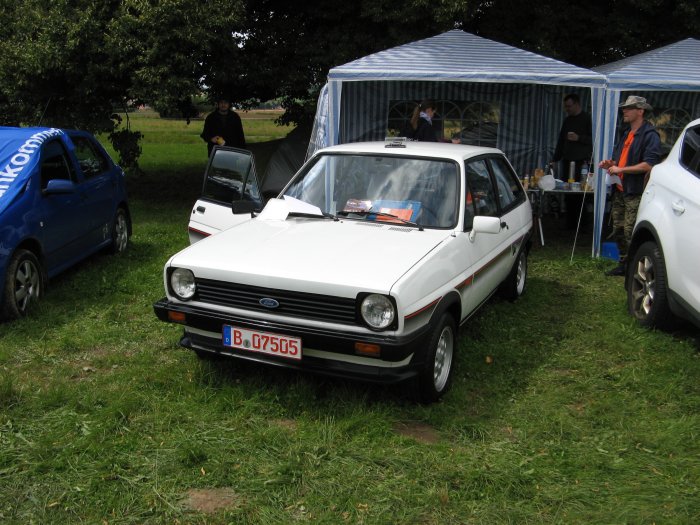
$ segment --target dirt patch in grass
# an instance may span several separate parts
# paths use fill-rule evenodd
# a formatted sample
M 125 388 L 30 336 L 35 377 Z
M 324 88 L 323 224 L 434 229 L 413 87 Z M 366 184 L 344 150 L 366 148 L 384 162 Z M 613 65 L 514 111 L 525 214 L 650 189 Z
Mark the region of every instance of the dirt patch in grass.
M 237 506 L 240 502 L 240 498 L 233 489 L 225 488 L 199 489 L 191 489 L 187 492 L 182 504 L 186 509 L 201 512 L 207 514 L 211 514 L 221 510 L 231 509 Z
M 275 419 L 270 422 L 271 425 L 288 430 L 292 431 L 296 431 L 297 427 L 296 421 L 289 419 Z
M 399 434 L 413 439 L 419 442 L 427 444 L 436 444 L 440 439 L 438 432 L 432 427 L 424 423 L 412 421 L 395 423 L 393 426 L 394 431 Z

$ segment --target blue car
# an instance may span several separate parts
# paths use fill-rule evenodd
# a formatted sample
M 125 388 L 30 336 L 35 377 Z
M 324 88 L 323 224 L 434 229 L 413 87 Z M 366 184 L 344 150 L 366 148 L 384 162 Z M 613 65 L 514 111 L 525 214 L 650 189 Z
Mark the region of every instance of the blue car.
M 131 233 L 131 220 L 127 197 L 125 175 L 91 134 L 83 131 L 48 128 L 28 128 L 0 127 L 0 319 L 12 319 L 26 315 L 31 306 L 42 296 L 48 279 L 102 249 L 117 253 L 126 249 Z

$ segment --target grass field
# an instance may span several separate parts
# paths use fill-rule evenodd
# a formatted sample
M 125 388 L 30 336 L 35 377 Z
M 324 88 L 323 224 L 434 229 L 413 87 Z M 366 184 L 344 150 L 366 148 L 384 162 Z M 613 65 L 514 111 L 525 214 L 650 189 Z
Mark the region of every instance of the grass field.
M 29 318 L 0 325 L 0 522 L 4 524 L 267 524 L 271 523 L 456 524 L 558 523 L 691 524 L 700 521 L 700 357 L 697 330 L 683 324 L 673 333 L 642 330 L 626 313 L 622 281 L 602 276 L 612 261 L 590 259 L 589 240 L 581 239 L 570 264 L 571 236 L 549 225 L 547 247 L 533 247 L 528 291 L 516 304 L 493 299 L 462 331 L 453 390 L 438 404 L 424 407 L 407 401 L 402 390 L 227 362 L 209 363 L 178 347 L 179 328 L 156 321 L 151 304 L 164 295 L 161 272 L 167 257 L 187 244 L 186 222 L 199 187 L 206 157 L 200 122 L 163 121 L 141 115 L 131 124 L 144 132 L 143 175 L 130 181 L 134 233 L 129 251 L 119 256 L 98 255 L 53 280 L 45 300 Z M 244 119 L 247 138 L 263 157 L 286 130 Z
M 188 124 L 185 120 L 160 119 L 156 112 L 145 110 L 131 115 L 129 120 L 133 129 L 139 131 L 144 135 L 142 156 L 139 160 L 140 167 L 146 172 L 156 177 L 162 173 L 176 171 L 194 171 L 201 176 L 207 156 L 206 143 L 199 137 L 203 127 L 203 119 L 193 119 Z M 265 162 L 271 150 L 292 128 L 277 126 L 274 121 L 282 111 L 268 110 L 237 111 L 242 119 L 246 140 L 251 149 L 263 162 L 260 171 L 264 174 Z M 116 156 L 104 136 L 102 141 L 112 155 Z M 126 117 L 121 124 L 126 126 Z

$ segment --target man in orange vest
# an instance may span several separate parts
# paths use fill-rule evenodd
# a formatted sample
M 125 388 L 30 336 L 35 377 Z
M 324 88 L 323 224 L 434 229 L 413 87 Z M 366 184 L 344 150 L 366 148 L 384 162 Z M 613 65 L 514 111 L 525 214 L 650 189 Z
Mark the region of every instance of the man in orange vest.
M 610 276 L 624 276 L 629 245 L 638 210 L 645 184 L 646 177 L 653 165 L 660 163 L 660 137 L 654 126 L 644 119 L 647 112 L 653 109 L 642 96 L 629 96 L 625 102 L 619 106 L 622 110 L 623 121 L 630 126 L 624 130 L 621 137 L 614 147 L 612 159 L 604 160 L 599 163 L 599 168 L 607 170 L 611 177 L 616 175 L 620 180 L 613 188 L 611 213 L 613 224 L 613 236 L 617 243 L 620 256 L 618 266 L 605 273 Z

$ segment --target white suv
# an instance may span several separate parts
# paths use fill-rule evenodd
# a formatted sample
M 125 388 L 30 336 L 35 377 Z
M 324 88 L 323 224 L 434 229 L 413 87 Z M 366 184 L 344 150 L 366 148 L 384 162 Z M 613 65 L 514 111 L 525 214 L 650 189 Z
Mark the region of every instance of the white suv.
M 686 127 L 670 152 L 666 160 L 653 168 L 639 208 L 629 253 L 629 263 L 625 282 L 629 311 L 643 326 L 668 327 L 676 316 L 684 318 L 700 326 L 700 237 L 697 233 L 697 226 L 700 221 L 700 119 L 696 119 Z

